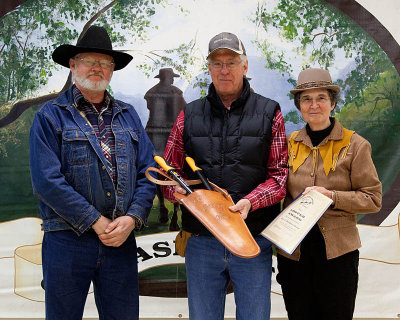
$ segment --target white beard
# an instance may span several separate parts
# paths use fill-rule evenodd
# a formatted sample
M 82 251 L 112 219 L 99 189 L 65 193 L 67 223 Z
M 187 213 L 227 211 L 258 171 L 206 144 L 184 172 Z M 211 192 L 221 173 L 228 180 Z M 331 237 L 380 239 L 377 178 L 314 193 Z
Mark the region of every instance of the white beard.
M 90 73 L 85 76 L 77 76 L 75 72 L 73 72 L 72 75 L 72 81 L 76 83 L 83 88 L 92 91 L 98 92 L 102 92 L 106 90 L 108 86 L 110 81 L 108 81 L 104 78 L 102 74 L 98 74 L 103 78 L 103 80 L 97 81 L 93 81 L 87 78 L 91 75 L 95 74 L 97 73 Z

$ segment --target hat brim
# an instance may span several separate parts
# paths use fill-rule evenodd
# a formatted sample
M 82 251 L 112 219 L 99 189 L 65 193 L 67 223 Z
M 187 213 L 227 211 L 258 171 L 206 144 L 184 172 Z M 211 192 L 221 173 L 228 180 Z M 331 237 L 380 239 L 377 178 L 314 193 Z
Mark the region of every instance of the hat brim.
M 242 51 L 238 50 L 235 50 L 231 48 L 227 47 L 220 47 L 215 49 L 209 53 L 206 59 L 207 59 L 214 53 L 219 50 L 224 49 L 229 50 L 239 55 L 244 55 L 242 54 L 246 55 L 242 49 Z
M 101 48 L 96 48 L 84 47 L 69 45 L 61 45 L 55 49 L 52 55 L 53 60 L 57 63 L 65 67 L 69 68 L 69 59 L 80 53 L 88 52 L 92 52 L 104 54 L 111 56 L 113 59 L 115 64 L 114 71 L 119 70 L 123 68 L 128 65 L 133 58 L 132 56 L 126 53 L 120 51 L 103 49 Z
M 304 88 L 300 89 L 296 89 L 290 90 L 290 93 L 294 95 L 294 94 L 308 90 L 315 89 L 330 89 L 334 91 L 335 93 L 339 93 L 341 89 L 340 88 L 339 86 L 333 85 L 328 85 L 326 86 L 317 86 Z
M 172 72 L 171 76 L 176 77 L 180 77 L 180 75 L 173 73 Z M 160 75 L 156 75 L 156 76 L 153 77 L 155 78 L 160 78 Z

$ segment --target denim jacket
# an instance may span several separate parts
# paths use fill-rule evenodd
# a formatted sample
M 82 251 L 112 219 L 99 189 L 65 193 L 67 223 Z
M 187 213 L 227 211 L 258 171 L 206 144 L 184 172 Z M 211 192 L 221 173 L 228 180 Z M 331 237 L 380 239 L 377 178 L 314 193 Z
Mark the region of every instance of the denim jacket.
M 153 156 L 154 148 L 147 135 L 134 108 L 128 104 L 115 100 L 111 125 L 115 138 L 115 154 L 117 166 L 117 181 L 115 186 L 108 171 L 105 157 L 96 136 L 88 122 L 84 119 L 73 104 L 72 88 L 60 94 L 55 100 L 47 103 L 37 111 L 30 131 L 30 165 L 33 190 L 39 199 L 44 231 L 73 230 L 79 235 L 89 229 L 102 215 L 111 219 L 128 214 L 142 225 L 146 223 L 155 193 L 155 186 L 145 176 L 146 169 L 154 164 Z

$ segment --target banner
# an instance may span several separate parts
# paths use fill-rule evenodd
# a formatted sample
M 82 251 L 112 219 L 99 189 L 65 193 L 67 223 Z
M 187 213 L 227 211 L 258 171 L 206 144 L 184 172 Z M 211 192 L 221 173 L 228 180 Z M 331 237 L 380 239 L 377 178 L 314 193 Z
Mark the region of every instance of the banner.
M 386 0 L 387 5 L 376 5 L 374 1 L 362 0 L 243 0 L 152 1 L 140 0 L 112 1 L 9 0 L 2 2 L 0 14 L 0 202 L 0 318 L 44 318 L 44 291 L 42 287 L 41 252 L 42 231 L 37 199 L 33 196 L 29 168 L 29 130 L 35 113 L 41 105 L 71 85 L 69 70 L 54 63 L 51 58 L 54 48 L 64 43 L 75 44 L 79 35 L 91 25 L 104 25 L 112 36 L 115 49 L 125 50 L 135 57 L 128 67 L 115 73 L 110 84 L 111 95 L 134 106 L 157 150 L 162 151 L 176 115 L 185 104 L 206 94 L 210 80 L 205 62 L 209 40 L 219 32 L 228 31 L 238 35 L 246 47 L 249 63 L 248 77 L 254 91 L 279 102 L 284 116 L 287 135 L 305 125 L 289 93 L 302 69 L 306 66 L 328 68 L 334 80 L 343 89 L 334 115 L 347 128 L 356 131 L 371 143 L 374 162 L 383 185 L 383 208 L 378 214 L 359 215 L 358 226 L 363 246 L 360 251 L 359 287 L 354 318 L 395 318 L 399 315 L 400 285 L 400 242 L 399 238 L 400 186 L 400 48 L 400 34 L 396 26 L 400 5 L 397 0 Z M 185 260 L 175 253 L 174 241 L 180 222 L 180 208 L 156 197 L 147 228 L 137 235 L 140 293 L 140 318 L 188 318 Z M 276 257 L 274 257 L 271 317 L 286 317 L 281 289 L 276 280 Z M 85 317 L 96 318 L 97 313 L 91 288 L 85 308 Z M 225 317 L 235 317 L 235 307 L 232 289 L 228 288 Z M 158 82 L 163 74 L 172 79 L 167 89 Z M 174 93 L 161 99 L 158 94 L 164 90 Z M 168 130 L 160 124 L 168 124 Z

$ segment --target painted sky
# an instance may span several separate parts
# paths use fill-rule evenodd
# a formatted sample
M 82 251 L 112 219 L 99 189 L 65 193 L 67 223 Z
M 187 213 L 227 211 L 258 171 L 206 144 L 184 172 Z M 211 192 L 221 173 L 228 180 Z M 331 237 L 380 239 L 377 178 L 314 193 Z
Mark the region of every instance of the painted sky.
M 196 45 L 195 55 L 203 62 L 207 54 L 208 40 L 220 32 L 227 31 L 237 34 L 242 40 L 246 48 L 250 61 L 248 75 L 253 78 L 252 84 L 260 94 L 266 95 L 271 94 L 268 88 L 268 82 L 279 81 L 284 92 L 273 98 L 282 98 L 280 102 L 288 110 L 294 108 L 291 101 L 286 96 L 288 87 L 284 83 L 286 79 L 278 79 L 279 74 L 271 74 L 260 58 L 261 54 L 252 41 L 257 38 L 262 39 L 267 38 L 276 48 L 285 50 L 289 55 L 291 60 L 295 61 L 294 78 L 296 76 L 305 62 L 304 58 L 296 56 L 294 50 L 297 46 L 296 42 L 290 43 L 281 41 L 278 34 L 268 33 L 258 27 L 250 20 L 256 11 L 258 0 L 221 0 L 217 1 L 207 0 L 177 0 L 166 6 L 159 5 L 151 21 L 153 26 L 158 26 L 157 30 L 152 28 L 148 33 L 148 40 L 144 42 L 127 43 L 117 49 L 128 49 L 135 59 L 124 69 L 114 73 L 111 86 L 116 96 L 134 104 L 145 125 L 147 121 L 148 113 L 143 97 L 146 91 L 156 84 L 158 80 L 153 78 L 157 73 L 148 78 L 136 66 L 142 63 L 148 63 L 152 62 L 144 56 L 150 51 L 176 48 L 181 44 L 196 39 Z M 58 91 L 65 81 L 69 70 L 60 66 L 41 93 L 52 91 Z M 182 90 L 188 102 L 198 97 L 190 91 L 190 84 L 181 78 L 176 78 L 174 84 Z M 334 80 L 348 68 L 352 61 L 339 52 L 338 57 L 341 61 L 339 68 L 330 70 Z M 376 2 L 371 0 L 357 0 L 368 8 L 377 7 Z M 193 74 L 199 74 L 201 66 L 200 62 L 192 68 Z M 394 0 L 382 0 L 387 5 L 394 4 Z M 276 1 L 265 1 L 272 8 Z M 396 5 L 394 9 L 400 11 L 400 6 Z M 268 79 L 259 84 L 260 79 Z M 82 26 L 73 26 L 80 30 Z

